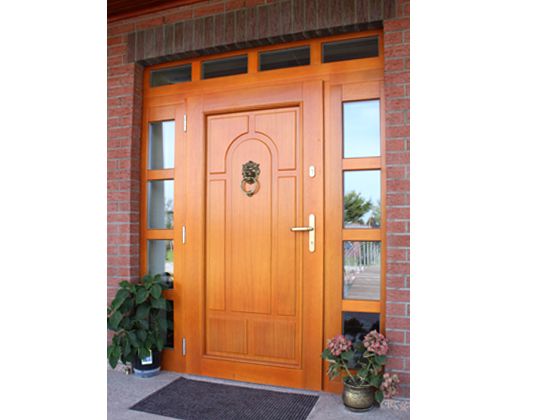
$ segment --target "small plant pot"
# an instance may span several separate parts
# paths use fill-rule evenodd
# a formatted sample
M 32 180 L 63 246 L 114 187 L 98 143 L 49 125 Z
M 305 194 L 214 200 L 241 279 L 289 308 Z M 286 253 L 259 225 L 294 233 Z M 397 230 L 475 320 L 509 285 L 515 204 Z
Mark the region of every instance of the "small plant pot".
M 370 385 L 360 385 L 358 386 L 347 383 L 345 379 L 344 384 L 344 388 L 342 396 L 343 403 L 347 409 L 353 412 L 363 412 L 371 410 L 374 406 L 378 406 L 374 398 L 374 394 L 375 388 Z
M 148 363 L 146 360 L 142 361 L 137 357 L 135 357 L 132 363 L 133 370 L 135 376 L 143 378 L 147 378 L 155 376 L 160 373 L 161 367 L 161 353 L 157 350 L 152 350 L 151 362 Z

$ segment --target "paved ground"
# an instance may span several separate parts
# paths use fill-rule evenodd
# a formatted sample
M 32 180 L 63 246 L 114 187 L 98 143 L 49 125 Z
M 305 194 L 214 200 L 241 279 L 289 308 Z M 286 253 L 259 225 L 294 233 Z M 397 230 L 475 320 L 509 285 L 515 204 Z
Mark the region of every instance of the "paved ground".
M 108 370 L 107 374 L 108 382 L 107 386 L 108 398 L 108 420 L 145 420 L 168 419 L 170 418 L 135 411 L 127 409 L 132 405 L 181 376 L 192 379 L 212 381 L 220 383 L 231 384 L 235 382 L 209 378 L 203 378 L 169 372 L 163 372 L 158 376 L 147 379 L 138 378 L 131 375 L 126 375 L 119 371 Z M 339 420 L 348 419 L 359 420 L 363 419 L 374 420 L 409 420 L 409 412 L 386 408 L 375 409 L 369 412 L 359 414 L 350 412 L 344 409 L 339 395 L 297 390 L 299 392 L 312 394 L 321 396 L 307 420 Z M 242 383 L 243 386 L 281 391 L 286 389 L 276 387 Z

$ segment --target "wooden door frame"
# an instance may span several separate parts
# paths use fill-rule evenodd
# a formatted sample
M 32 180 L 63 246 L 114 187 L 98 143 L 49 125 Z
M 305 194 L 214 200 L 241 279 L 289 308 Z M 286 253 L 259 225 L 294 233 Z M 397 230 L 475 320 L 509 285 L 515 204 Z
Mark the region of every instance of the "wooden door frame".
M 317 175 L 313 178 L 303 176 L 303 214 L 315 213 L 317 228 L 316 242 L 323 244 L 323 141 L 322 124 L 317 124 L 316 114 L 322 115 L 322 81 L 309 81 L 294 84 L 280 84 L 276 86 L 245 88 L 234 93 L 236 103 L 232 105 L 232 92 L 187 97 L 185 106 L 189 121 L 187 133 L 187 159 L 189 163 L 187 177 L 190 194 L 195 197 L 206 197 L 206 161 L 199 156 L 206 156 L 206 144 L 205 131 L 206 117 L 210 115 L 297 105 L 307 110 L 302 113 L 303 124 L 302 141 L 303 154 L 302 169 L 314 164 Z M 318 246 L 314 253 L 303 250 L 304 281 L 302 301 L 309 305 L 303 318 L 303 337 L 310 337 L 302 357 L 303 374 L 297 369 L 290 375 L 279 368 L 255 364 L 250 367 L 254 376 L 278 385 L 299 386 L 310 389 L 321 389 L 322 374 L 320 360 L 315 356 L 321 352 L 322 342 L 322 305 L 323 297 L 322 282 L 304 282 L 307 277 L 323 278 L 323 246 Z M 189 320 L 188 325 L 197 324 L 198 328 L 191 328 L 185 333 L 188 346 L 186 372 L 195 374 L 213 369 L 218 377 L 220 361 L 204 359 L 203 337 L 205 329 L 204 318 L 205 244 L 205 224 L 196 221 L 206 220 L 206 199 L 188 207 L 186 218 L 189 241 L 197 244 L 196 250 L 192 246 L 186 255 L 186 265 L 191 269 L 184 273 L 193 280 L 189 286 L 189 293 L 185 294 L 185 315 Z M 308 287 L 315 284 L 321 287 L 315 288 Z M 222 376 L 228 377 L 227 372 L 222 372 Z
M 174 239 L 176 253 L 182 253 L 185 257 L 175 259 L 175 289 L 165 292 L 167 298 L 174 300 L 175 314 L 184 313 L 191 303 L 182 280 L 186 274 L 186 263 L 191 257 L 190 274 L 200 279 L 204 278 L 204 247 L 189 247 L 181 244 L 182 235 L 181 226 L 196 216 L 204 213 L 203 199 L 198 206 L 188 200 L 192 190 L 188 184 L 204 184 L 205 174 L 198 169 L 176 164 L 174 170 L 157 173 L 147 170 L 148 125 L 150 121 L 175 120 L 175 157 L 200 152 L 192 149 L 196 138 L 204 138 L 204 121 L 194 121 L 192 116 L 224 110 L 256 109 L 242 95 L 250 89 L 268 89 L 280 93 L 288 85 L 321 84 L 324 95 L 316 106 L 321 107 L 324 117 L 324 128 L 321 133 L 324 144 L 324 157 L 320 165 L 326 169 L 316 175 L 324 178 L 324 197 L 319 201 L 325 217 L 318 218 L 317 247 L 324 250 L 321 266 L 324 290 L 315 301 L 323 308 L 322 345 L 326 345 L 326 339 L 341 332 L 342 311 L 379 312 L 381 317 L 381 329 L 384 333 L 385 317 L 385 277 L 386 243 L 385 194 L 386 190 L 383 75 L 384 71 L 383 34 L 380 29 L 330 37 L 279 44 L 161 64 L 147 68 L 144 75 L 141 178 L 140 251 L 140 275 L 147 271 L 146 244 L 148 239 Z M 342 192 L 341 173 L 343 169 L 378 168 L 382 170 L 382 229 L 374 235 L 382 241 L 381 301 L 342 301 L 341 249 L 342 233 L 340 219 Z M 353 162 L 341 162 L 341 110 L 338 104 L 344 100 L 375 99 L 381 99 L 381 157 L 375 161 L 357 163 L 356 167 L 348 168 Z M 175 224 L 172 232 L 155 231 L 146 229 L 147 204 L 145 186 L 149 179 L 175 179 Z M 322 42 L 370 36 L 379 36 L 379 57 L 328 63 L 321 63 L 321 46 Z M 259 72 L 257 66 L 259 51 L 281 49 L 309 44 L 311 51 L 311 64 L 306 66 Z M 234 56 L 247 53 L 249 61 L 248 74 L 205 80 L 200 79 L 201 62 L 206 59 Z M 186 63 L 192 63 L 192 82 L 152 88 L 149 82 L 150 69 L 172 67 Z M 184 359 L 180 357 L 182 336 L 176 333 L 173 350 L 164 350 L 172 357 L 164 357 L 164 368 L 176 371 L 186 371 Z M 336 392 L 340 390 L 340 383 L 330 382 L 326 377 L 326 364 L 323 362 L 321 389 Z M 205 231 L 199 226 L 193 226 L 187 231 L 187 242 L 203 240 Z M 213 109 L 207 110 L 203 99 L 213 95 L 217 99 Z M 176 330 L 183 330 L 188 319 L 179 319 L 176 314 Z M 187 134 L 182 129 L 184 112 L 189 117 Z M 188 351 L 192 351 L 192 337 L 187 337 Z M 310 359 L 319 357 L 320 351 L 316 354 L 303 354 Z M 201 322 L 200 316 L 187 322 Z M 294 104 L 294 100 L 286 98 L 286 104 Z M 309 384 L 309 389 L 318 389 L 314 384 Z M 365 239 L 357 236 L 350 239 Z M 304 169 L 310 164 L 304 162 Z M 238 92 L 239 99 L 233 95 Z M 232 96 L 235 102 L 232 108 Z

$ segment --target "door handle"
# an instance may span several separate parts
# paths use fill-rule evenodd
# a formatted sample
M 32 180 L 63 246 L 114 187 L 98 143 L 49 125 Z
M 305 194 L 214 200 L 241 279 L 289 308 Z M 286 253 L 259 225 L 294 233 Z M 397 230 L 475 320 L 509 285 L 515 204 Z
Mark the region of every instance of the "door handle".
M 293 232 L 301 232 L 310 231 L 314 230 L 314 228 L 310 226 L 305 226 L 303 227 L 292 227 L 290 230 Z
M 314 253 L 315 249 L 315 215 L 310 213 L 309 218 L 309 226 L 293 227 L 290 230 L 293 232 L 309 232 L 309 251 Z

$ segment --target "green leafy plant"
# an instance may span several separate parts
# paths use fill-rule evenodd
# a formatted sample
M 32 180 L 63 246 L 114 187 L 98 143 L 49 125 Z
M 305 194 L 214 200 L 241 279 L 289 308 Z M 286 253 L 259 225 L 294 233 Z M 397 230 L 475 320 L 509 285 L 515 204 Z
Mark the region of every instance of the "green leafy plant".
M 385 398 L 392 397 L 397 392 L 398 378 L 394 375 L 383 374 L 383 367 L 386 363 L 386 355 L 388 351 L 388 343 L 384 336 L 376 331 L 371 331 L 364 337 L 363 341 L 358 341 L 354 343 L 342 335 L 338 335 L 328 341 L 327 347 L 323 352 L 321 357 L 329 362 L 328 375 L 331 380 L 340 375 L 345 383 L 356 386 L 371 386 L 375 388 L 375 399 L 379 404 Z
M 173 329 L 172 324 L 167 319 L 167 311 L 170 310 L 169 305 L 163 295 L 163 290 L 168 288 L 167 283 L 163 282 L 159 274 L 154 276 L 146 275 L 137 284 L 126 281 L 119 283 L 120 288 L 107 310 L 107 323 L 108 329 L 115 332 L 111 343 L 107 348 L 107 356 L 111 367 L 115 368 L 120 359 L 123 363 L 132 362 L 136 356 L 141 359 L 150 356 L 150 350 L 163 350 L 168 329 Z

